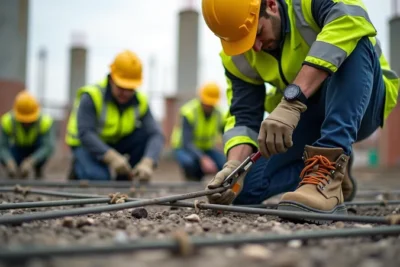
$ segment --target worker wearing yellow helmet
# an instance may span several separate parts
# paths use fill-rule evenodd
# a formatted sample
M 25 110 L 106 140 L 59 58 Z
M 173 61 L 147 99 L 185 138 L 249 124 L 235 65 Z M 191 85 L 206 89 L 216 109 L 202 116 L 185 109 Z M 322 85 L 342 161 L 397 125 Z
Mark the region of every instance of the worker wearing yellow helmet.
M 222 169 L 222 167 L 226 160 L 224 154 L 216 148 L 216 143 L 223 130 L 224 124 L 224 119 L 222 113 L 217 105 L 220 99 L 220 88 L 218 84 L 214 82 L 208 82 L 201 87 L 199 93 L 199 97 L 189 101 L 180 108 L 178 123 L 174 128 L 171 141 L 171 145 L 174 150 L 174 154 L 176 159 L 184 173 L 187 180 L 200 181 L 206 175 L 211 174 L 215 174 Z
M 44 165 L 50 157 L 54 150 L 55 142 L 55 134 L 53 124 L 53 120 L 51 116 L 42 113 L 40 106 L 34 96 L 27 91 L 23 90 L 17 94 L 14 102 L 13 109 L 6 113 L 1 118 L 0 149 L 0 160 L 10 178 L 27 178 L 33 173 L 35 179 L 40 179 L 44 177 L 43 170 Z
M 259 149 L 263 156 L 248 173 L 241 176 L 234 190 L 228 190 L 223 193 L 209 196 L 209 202 L 224 204 L 256 204 L 276 194 L 283 193 L 278 209 L 327 213 L 346 213 L 344 202 L 354 198 L 356 184 L 350 173 L 353 143 L 368 137 L 378 128 L 383 126 L 386 119 L 397 102 L 399 79 L 383 55 L 376 31 L 361 0 L 202 0 L 203 17 L 210 30 L 220 38 L 223 50 L 220 54 L 228 83 L 227 93 L 230 106 L 224 134 L 224 150 L 228 159 L 223 170 L 216 175 L 207 188 L 219 187 L 225 177 L 239 165 L 242 160 Z M 266 93 L 265 83 L 274 87 Z M 264 110 L 270 114 L 263 120 Z
M 115 174 L 115 180 L 124 180 L 137 179 L 146 182 L 151 178 L 159 160 L 164 143 L 164 139 L 161 129 L 153 116 L 146 97 L 139 89 L 143 82 L 142 73 L 142 64 L 138 56 L 130 50 L 125 50 L 117 54 L 110 68 L 110 73 L 105 77 L 96 83 L 84 86 L 77 91 L 76 99 L 68 123 L 65 141 L 71 147 L 73 155 L 73 167 L 69 179 L 111 180 Z

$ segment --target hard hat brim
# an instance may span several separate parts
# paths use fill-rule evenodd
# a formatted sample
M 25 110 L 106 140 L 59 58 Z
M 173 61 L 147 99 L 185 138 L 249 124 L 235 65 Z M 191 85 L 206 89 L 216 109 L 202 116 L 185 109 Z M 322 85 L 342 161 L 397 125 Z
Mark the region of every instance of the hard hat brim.
M 31 123 L 37 121 L 39 117 L 40 113 L 40 109 L 36 109 L 38 110 L 34 113 L 30 114 L 23 114 L 19 113 L 16 111 L 14 111 L 15 118 L 18 122 L 23 123 Z
M 237 41 L 231 42 L 233 41 L 227 41 L 223 39 L 220 39 L 225 54 L 229 56 L 233 56 L 241 54 L 246 52 L 252 48 L 256 39 L 257 31 L 258 26 L 256 24 L 250 31 L 248 35 L 241 39 Z
M 126 89 L 134 90 L 141 86 L 142 84 L 142 79 L 124 79 L 111 74 L 111 76 L 115 84 L 119 87 Z
M 212 106 L 216 106 L 218 104 L 219 100 L 219 98 L 214 98 L 206 96 L 202 96 L 201 98 L 201 102 L 206 105 Z

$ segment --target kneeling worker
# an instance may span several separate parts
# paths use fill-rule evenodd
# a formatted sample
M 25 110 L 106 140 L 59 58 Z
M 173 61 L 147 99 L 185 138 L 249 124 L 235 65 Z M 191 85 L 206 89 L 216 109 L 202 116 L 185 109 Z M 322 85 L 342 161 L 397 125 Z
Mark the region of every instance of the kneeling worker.
M 76 179 L 103 180 L 111 180 L 110 170 L 116 174 L 116 180 L 128 180 L 136 177 L 141 181 L 148 181 L 151 177 L 158 161 L 164 144 L 164 139 L 161 129 L 153 117 L 146 96 L 137 90 L 142 85 L 142 63 L 135 53 L 125 50 L 117 55 L 111 66 L 110 74 L 96 84 L 84 86 L 78 90 L 74 106 L 69 119 L 66 139 L 66 143 L 71 147 L 74 159 L 73 168 L 73 173 Z
M 36 99 L 27 91 L 22 91 L 15 98 L 13 109 L 5 114 L 1 118 L 0 153 L 0 160 L 10 178 L 26 178 L 33 172 L 36 179 L 43 178 L 43 167 L 53 152 L 55 144 L 55 134 L 53 128 L 53 120 L 49 115 L 41 114 L 40 106 Z
M 181 107 L 180 112 L 180 117 L 178 125 L 174 129 L 171 144 L 174 150 L 175 157 L 185 174 L 186 179 L 198 181 L 202 179 L 205 174 L 214 174 L 222 169 L 226 159 L 223 153 L 215 149 L 217 138 L 222 135 L 224 124 L 224 119 L 222 114 L 216 106 L 220 98 L 220 89 L 216 83 L 207 83 L 200 89 L 200 97 L 191 100 Z

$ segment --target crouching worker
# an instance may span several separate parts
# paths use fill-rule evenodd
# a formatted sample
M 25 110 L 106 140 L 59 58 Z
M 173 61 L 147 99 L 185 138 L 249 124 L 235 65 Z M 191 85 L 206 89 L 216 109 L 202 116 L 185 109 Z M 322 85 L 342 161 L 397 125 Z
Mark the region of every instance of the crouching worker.
M 53 152 L 55 144 L 55 134 L 53 128 L 53 119 L 48 115 L 42 114 L 39 103 L 28 91 L 22 91 L 16 97 L 14 104 L 13 109 L 2 116 L 1 121 L 0 150 L 0 160 L 7 173 L 10 178 L 27 178 L 30 174 L 34 174 L 35 179 L 43 178 L 43 167 Z
M 112 180 L 112 171 L 116 176 L 116 180 L 129 180 L 137 177 L 140 181 L 149 181 L 158 162 L 164 143 L 164 139 L 161 129 L 153 117 L 146 97 L 137 90 L 142 84 L 142 64 L 137 55 L 127 49 L 117 55 L 110 67 L 110 73 L 103 79 L 96 84 L 84 86 L 78 90 L 74 106 L 69 119 L 66 139 L 66 143 L 71 147 L 73 155 L 73 179 L 104 180 Z
M 220 97 L 220 89 L 216 83 L 207 83 L 200 89 L 200 97 L 191 100 L 182 106 L 180 110 L 180 117 L 177 125 L 174 129 L 171 143 L 174 150 L 175 157 L 183 171 L 187 180 L 199 181 L 207 174 L 214 174 L 221 170 L 226 160 L 224 154 L 215 148 L 216 142 L 218 138 L 222 133 L 224 125 L 224 119 L 222 113 L 217 107 Z

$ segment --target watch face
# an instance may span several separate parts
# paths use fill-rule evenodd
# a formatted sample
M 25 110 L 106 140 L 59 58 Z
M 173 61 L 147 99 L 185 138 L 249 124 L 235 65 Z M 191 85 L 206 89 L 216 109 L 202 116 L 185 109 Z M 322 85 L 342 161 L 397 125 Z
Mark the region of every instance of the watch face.
M 295 86 L 290 86 L 286 88 L 284 92 L 286 98 L 291 99 L 295 98 L 296 96 L 297 98 L 298 92 L 298 88 Z

